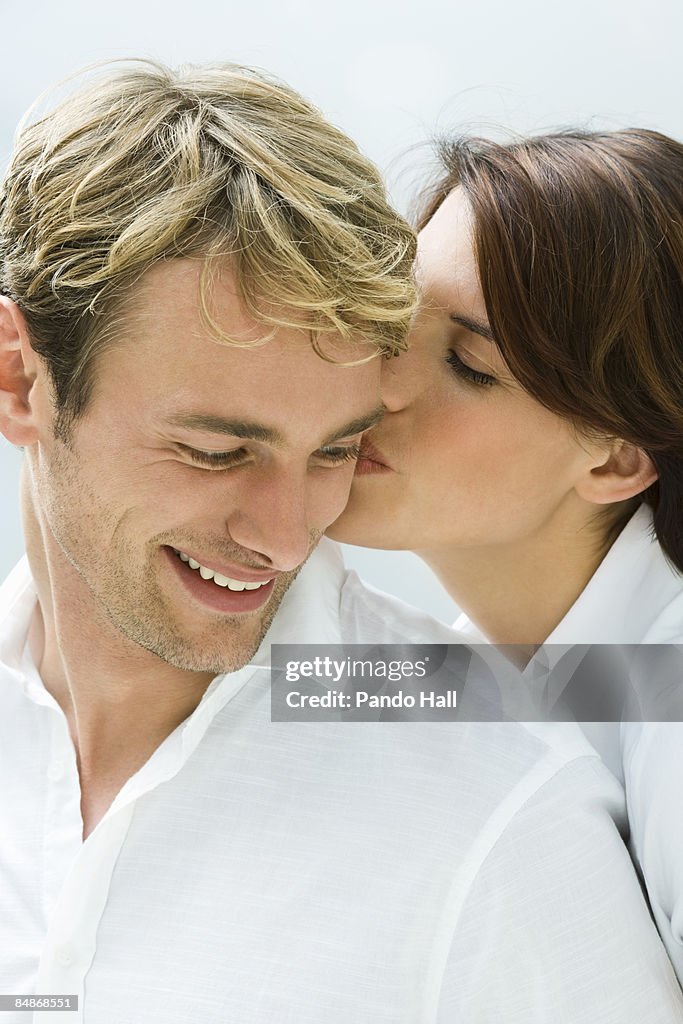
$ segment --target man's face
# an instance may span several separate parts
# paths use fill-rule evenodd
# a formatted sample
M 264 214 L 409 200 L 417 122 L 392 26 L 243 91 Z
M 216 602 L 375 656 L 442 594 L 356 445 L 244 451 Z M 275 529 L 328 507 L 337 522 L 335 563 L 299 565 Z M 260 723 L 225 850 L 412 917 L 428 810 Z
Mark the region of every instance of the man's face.
M 234 670 L 249 660 L 263 637 L 284 594 L 324 530 L 339 514 L 346 503 L 354 469 L 354 456 L 362 431 L 379 416 L 379 360 L 352 367 L 327 363 L 314 352 L 306 332 L 283 328 L 267 343 L 252 348 L 221 344 L 200 320 L 198 301 L 200 263 L 179 259 L 152 269 L 142 279 L 116 342 L 98 356 L 91 400 L 65 443 L 55 438 L 45 379 L 37 385 L 44 390 L 41 437 L 28 458 L 46 543 L 71 563 L 85 584 L 86 606 L 92 597 L 122 634 L 173 665 L 192 671 Z M 232 276 L 226 271 L 212 291 L 212 310 L 223 332 L 247 342 L 265 333 L 240 307 Z M 334 357 L 349 361 L 368 355 L 367 347 L 338 344 Z

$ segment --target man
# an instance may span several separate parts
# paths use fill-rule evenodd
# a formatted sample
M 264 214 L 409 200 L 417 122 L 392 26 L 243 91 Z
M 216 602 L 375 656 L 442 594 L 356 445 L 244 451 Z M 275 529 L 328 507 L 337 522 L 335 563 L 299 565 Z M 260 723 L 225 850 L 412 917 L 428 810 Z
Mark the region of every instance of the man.
M 336 725 L 269 720 L 269 643 L 450 642 L 455 635 L 415 611 L 363 588 L 320 536 L 346 503 L 360 435 L 380 417 L 377 354 L 398 352 L 412 304 L 412 235 L 388 207 L 375 169 L 303 99 L 262 75 L 232 67 L 173 72 L 142 63 L 105 77 L 20 133 L 1 199 L 0 427 L 10 442 L 25 449 L 23 504 L 27 554 L 0 594 L 0 893 L 0 993 L 33 996 L 6 1019 L 34 1008 L 34 1021 L 151 1022 L 548 1021 L 675 1021 L 682 1004 L 616 828 L 623 820 L 622 795 L 585 742 L 571 729 L 395 723 Z M 78 997 L 76 1008 L 41 1009 L 40 996 Z

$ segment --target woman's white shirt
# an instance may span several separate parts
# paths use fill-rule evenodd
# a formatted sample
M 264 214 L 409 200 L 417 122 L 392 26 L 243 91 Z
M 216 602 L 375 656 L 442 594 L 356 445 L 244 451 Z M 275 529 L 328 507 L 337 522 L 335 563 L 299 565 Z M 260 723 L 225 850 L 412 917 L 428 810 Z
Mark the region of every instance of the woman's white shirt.
M 603 723 L 584 723 L 584 730 L 609 765 L 625 784 L 631 836 L 631 849 L 645 882 L 654 917 L 679 979 L 683 985 L 683 722 L 622 723 L 619 735 Z M 673 568 L 653 534 L 651 511 L 644 504 L 632 517 L 573 606 L 546 641 L 546 657 L 551 664 L 568 645 L 605 644 L 683 644 L 683 576 Z M 486 639 L 463 613 L 454 626 L 471 639 L 486 643 Z

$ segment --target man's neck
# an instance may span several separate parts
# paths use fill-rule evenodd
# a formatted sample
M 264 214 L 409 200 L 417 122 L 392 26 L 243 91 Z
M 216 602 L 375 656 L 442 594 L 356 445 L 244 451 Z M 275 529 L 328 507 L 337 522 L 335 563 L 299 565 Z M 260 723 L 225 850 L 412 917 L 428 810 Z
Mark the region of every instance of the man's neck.
M 173 667 L 127 638 L 111 623 L 83 579 L 39 523 L 31 507 L 24 505 L 24 524 L 28 559 L 37 590 L 38 602 L 30 628 L 29 640 L 33 658 L 44 684 L 64 712 L 74 745 L 82 787 L 84 824 L 90 803 L 103 813 L 123 784 L 143 765 L 162 742 L 195 710 L 214 675 L 210 673 L 189 672 Z

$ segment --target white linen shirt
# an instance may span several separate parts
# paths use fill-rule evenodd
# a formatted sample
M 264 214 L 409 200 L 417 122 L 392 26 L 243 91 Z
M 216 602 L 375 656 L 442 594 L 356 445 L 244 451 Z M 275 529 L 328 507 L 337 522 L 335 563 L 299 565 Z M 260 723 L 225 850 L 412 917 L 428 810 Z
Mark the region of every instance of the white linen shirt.
M 454 642 L 455 634 L 412 609 L 366 588 L 345 570 L 334 545 L 323 541 L 288 593 L 268 636 L 251 665 L 213 680 L 198 706 L 126 783 L 101 821 L 83 843 L 78 772 L 64 714 L 43 686 L 27 652 L 26 632 L 36 599 L 26 563 L 19 565 L 0 592 L 0 993 L 77 994 L 79 1012 L 5 1013 L 4 1024 L 227 1024 L 501 1024 L 672 1024 L 683 1019 L 683 1000 L 647 911 L 618 829 L 625 821 L 621 789 L 575 727 L 453 723 L 275 723 L 270 720 L 269 642 Z
M 677 722 L 622 723 L 620 734 L 605 728 L 604 723 L 584 723 L 586 732 L 614 772 L 623 778 L 627 797 L 631 850 L 643 876 L 655 921 L 680 981 L 683 986 L 683 723 Z M 546 641 L 550 662 L 568 645 L 599 644 L 683 644 L 683 578 L 666 558 L 653 533 L 651 511 L 643 504 L 624 528 L 576 602 Z M 473 642 L 486 642 L 481 633 L 463 613 L 454 625 Z M 617 765 L 612 739 L 617 738 Z

